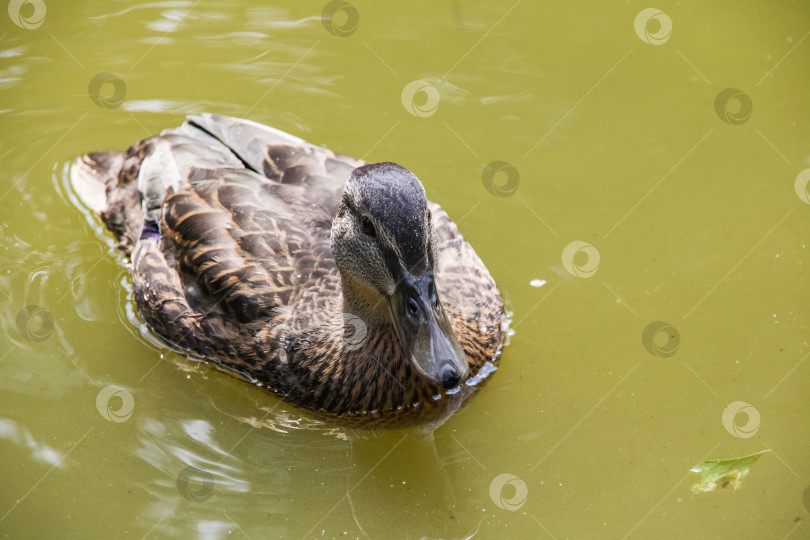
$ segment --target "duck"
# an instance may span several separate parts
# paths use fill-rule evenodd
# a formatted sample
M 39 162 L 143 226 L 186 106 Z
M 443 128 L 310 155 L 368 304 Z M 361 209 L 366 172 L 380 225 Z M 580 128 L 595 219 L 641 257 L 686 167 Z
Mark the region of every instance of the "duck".
M 133 144 L 128 150 L 93 152 L 77 158 L 70 168 L 70 182 L 79 200 L 99 217 L 128 261 L 138 313 L 151 330 L 167 343 L 250 381 L 301 407 L 339 417 L 378 417 L 430 409 L 448 401 L 452 410 L 498 366 L 508 332 L 508 319 L 499 288 L 479 257 L 441 206 L 428 200 L 422 183 L 411 171 L 393 162 L 367 163 L 331 151 L 274 128 L 244 119 L 206 113 L 187 117 L 181 126 Z

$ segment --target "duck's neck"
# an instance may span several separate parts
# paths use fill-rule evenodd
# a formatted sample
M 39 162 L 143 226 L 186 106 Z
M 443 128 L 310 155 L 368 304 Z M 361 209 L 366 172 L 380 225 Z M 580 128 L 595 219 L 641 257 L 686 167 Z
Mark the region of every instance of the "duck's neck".
M 391 323 L 388 300 L 376 290 L 351 277 L 345 276 L 342 278 L 343 306 L 343 312 L 357 316 L 370 326 L 377 326 Z

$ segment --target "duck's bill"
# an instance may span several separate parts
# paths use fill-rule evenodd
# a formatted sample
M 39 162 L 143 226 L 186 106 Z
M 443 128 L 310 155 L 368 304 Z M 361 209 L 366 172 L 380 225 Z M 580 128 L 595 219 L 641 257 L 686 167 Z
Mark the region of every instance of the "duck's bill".
M 408 273 L 401 279 L 389 301 L 392 320 L 400 341 L 416 370 L 433 384 L 448 389 L 452 388 L 465 381 L 468 375 L 468 362 L 438 298 L 432 272 L 426 271 L 423 275 L 418 277 Z

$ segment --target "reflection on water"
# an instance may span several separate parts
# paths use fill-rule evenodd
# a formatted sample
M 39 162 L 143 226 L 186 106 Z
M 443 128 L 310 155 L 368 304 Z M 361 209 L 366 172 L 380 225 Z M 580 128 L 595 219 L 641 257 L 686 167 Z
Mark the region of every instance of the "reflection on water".
M 0 419 L 0 440 L 4 440 L 10 443 L 30 450 L 30 459 L 48 465 L 55 466 L 59 466 L 62 455 L 59 451 L 50 446 L 46 443 L 36 440 L 28 429 L 9 419 Z
M 803 538 L 808 528 L 802 495 L 810 482 L 804 410 L 807 404 L 807 199 L 801 186 L 808 159 L 808 104 L 799 90 L 809 86 L 807 3 L 659 5 L 673 29 L 664 39 L 653 26 L 634 27 L 641 8 L 634 3 L 594 3 L 576 11 L 565 4 L 475 2 L 331 5 L 337 19 L 324 26 L 323 4 L 288 2 L 271 7 L 257 1 L 32 2 L 46 12 L 22 11 L 23 19 L 0 16 L 0 335 L 0 531 L 10 537 L 339 537 L 702 537 Z M 468 404 L 436 429 L 359 430 L 308 413 L 170 348 L 145 327 L 135 311 L 127 264 L 95 217 L 81 211 L 65 182 L 68 162 L 83 152 L 126 146 L 203 111 L 251 118 L 360 159 L 400 161 L 422 178 L 429 196 L 448 211 L 497 279 L 518 329 L 498 371 Z M 738 491 L 693 495 L 683 477 L 701 460 L 751 454 L 770 447 Z M 750 404 L 761 417 L 755 436 L 742 438 L 723 427 L 722 414 L 735 401 Z M 753 107 L 745 114 L 715 102 L 728 88 L 741 90 Z M 654 344 L 644 330 L 658 322 L 679 340 Z M 90 81 L 107 72 L 121 82 L 90 95 Z
M 152 473 L 130 478 L 131 488 L 147 492 L 155 499 L 145 511 L 158 530 L 168 536 L 196 528 L 204 535 L 215 535 L 225 523 L 229 532 L 236 523 L 262 523 L 277 535 L 301 534 L 306 523 L 311 529 L 306 536 L 321 535 L 318 526 L 334 512 L 341 515 L 348 511 L 355 526 L 371 536 L 384 535 L 394 523 L 402 531 L 418 520 L 419 530 L 434 536 L 463 535 L 481 518 L 473 512 L 475 498 L 451 466 L 465 460 L 464 450 L 456 443 L 411 430 L 380 432 L 370 438 L 360 431 L 348 436 L 345 430 L 301 417 L 296 410 L 277 404 L 253 418 L 241 418 L 236 438 L 210 421 L 194 417 L 193 407 L 153 410 L 150 403 L 142 404 L 138 394 L 137 436 L 131 452 L 153 469 Z M 306 505 L 297 493 L 326 493 L 336 491 L 345 493 L 334 505 Z M 420 466 L 402 480 L 403 457 Z M 211 402 L 211 409 L 229 418 L 231 413 Z M 433 506 L 446 509 L 438 515 L 425 514 Z M 424 494 L 414 501 L 415 493 Z

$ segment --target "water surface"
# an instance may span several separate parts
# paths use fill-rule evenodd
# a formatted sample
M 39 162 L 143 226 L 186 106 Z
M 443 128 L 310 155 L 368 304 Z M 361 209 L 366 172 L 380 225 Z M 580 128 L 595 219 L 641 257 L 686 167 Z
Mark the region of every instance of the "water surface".
M 23 4 L 20 18 L 0 17 L 0 392 L 0 531 L 10 538 L 324 537 L 803 538 L 810 536 L 810 468 L 807 245 L 810 241 L 810 209 L 805 170 L 809 168 L 810 6 L 805 2 L 660 2 L 655 13 L 634 2 L 545 3 L 352 1 L 323 24 L 324 2 L 147 2 L 46 2 Z M 75 156 L 91 150 L 120 149 L 204 111 L 251 118 L 360 159 L 401 162 L 421 178 L 431 199 L 443 205 L 493 273 L 512 312 L 515 333 L 496 374 L 470 403 L 432 434 L 396 429 L 363 440 L 164 346 L 136 316 L 127 265 L 97 221 L 75 205 L 66 183 L 66 167 Z M 692 495 L 690 468 L 705 459 L 737 457 L 768 449 L 738 490 Z

